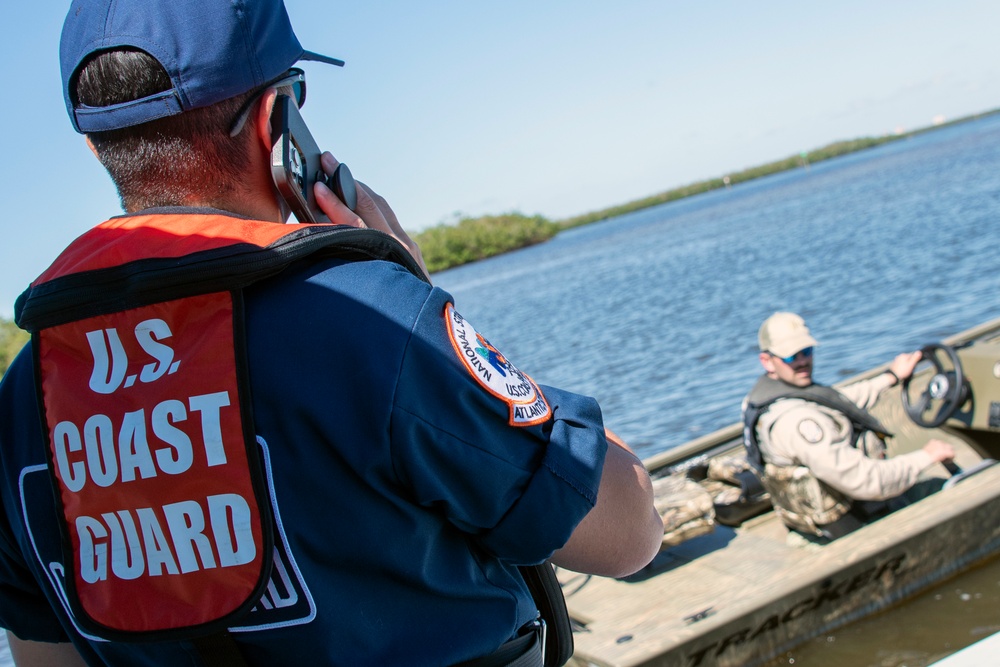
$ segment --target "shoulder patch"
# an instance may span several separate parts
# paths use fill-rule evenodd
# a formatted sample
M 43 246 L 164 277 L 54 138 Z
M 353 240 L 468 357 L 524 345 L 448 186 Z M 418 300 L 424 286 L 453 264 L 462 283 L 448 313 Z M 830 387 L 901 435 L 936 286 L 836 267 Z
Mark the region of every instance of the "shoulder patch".
M 448 333 L 453 347 L 462 364 L 487 392 L 509 404 L 509 424 L 513 426 L 529 426 L 545 422 L 551 417 L 551 411 L 541 391 L 531 378 L 519 370 L 465 319 L 455 310 L 453 304 L 448 303 L 444 312 Z
M 817 422 L 812 419 L 804 419 L 799 422 L 798 429 L 799 434 L 808 442 L 812 444 L 818 443 L 823 439 L 824 435 L 822 428 Z

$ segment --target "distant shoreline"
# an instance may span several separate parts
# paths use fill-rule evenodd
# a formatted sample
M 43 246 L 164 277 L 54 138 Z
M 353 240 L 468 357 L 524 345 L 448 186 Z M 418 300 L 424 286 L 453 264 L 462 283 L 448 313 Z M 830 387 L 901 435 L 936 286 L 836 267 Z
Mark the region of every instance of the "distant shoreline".
M 859 138 L 834 142 L 823 147 L 754 167 L 674 188 L 651 196 L 603 209 L 555 221 L 548 220 L 542 216 L 527 216 L 517 213 L 462 218 L 457 224 L 442 224 L 413 235 L 420 246 L 429 271 L 437 272 L 547 241 L 563 230 L 609 219 L 655 206 L 815 163 L 958 124 L 972 121 L 1000 113 L 1000 108 L 898 134 Z M 505 241 L 503 229 L 511 230 Z M 531 227 L 531 233 L 525 233 L 524 226 Z
M 802 167 L 839 156 L 857 152 L 884 144 L 986 117 L 1000 113 L 1000 108 L 897 134 L 859 138 L 834 142 L 823 147 L 758 166 L 749 168 L 722 176 L 682 186 L 648 197 L 612 207 L 556 221 L 557 225 L 564 229 L 608 219 L 668 202 L 789 170 Z

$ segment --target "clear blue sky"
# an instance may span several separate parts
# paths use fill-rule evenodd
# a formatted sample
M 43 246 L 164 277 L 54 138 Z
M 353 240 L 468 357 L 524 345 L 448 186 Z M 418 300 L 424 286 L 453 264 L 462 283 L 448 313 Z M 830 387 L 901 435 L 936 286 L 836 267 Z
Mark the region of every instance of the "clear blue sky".
M 839 2 L 626 0 L 599 3 L 562 0 L 344 2 L 340 0 L 286 0 L 293 24 L 305 48 L 346 59 L 346 69 L 306 64 L 310 98 L 303 113 L 320 145 L 351 166 L 353 173 L 388 198 L 404 225 L 417 230 L 465 215 L 519 211 L 559 218 L 617 204 L 845 139 L 928 126 L 937 115 L 949 119 L 1000 107 L 1000 4 L 992 0 L 843 0 Z M 0 43 L 0 80 L 5 97 L 0 109 L 6 149 L 0 179 L 7 216 L 0 252 L 0 316 L 11 317 L 14 299 L 70 239 L 120 210 L 110 181 L 68 122 L 62 100 L 58 64 L 58 37 L 68 1 L 8 2 L 6 35 Z

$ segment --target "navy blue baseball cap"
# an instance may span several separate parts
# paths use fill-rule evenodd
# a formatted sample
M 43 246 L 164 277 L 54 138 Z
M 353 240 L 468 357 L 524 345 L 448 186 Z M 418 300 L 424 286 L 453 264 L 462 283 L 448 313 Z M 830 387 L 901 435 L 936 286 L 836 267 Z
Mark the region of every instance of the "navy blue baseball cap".
M 293 31 L 282 0 L 73 0 L 62 30 L 60 54 L 64 98 L 74 129 L 82 133 L 120 129 L 213 104 L 252 90 L 278 77 L 300 60 L 315 61 L 341 66 L 343 61 L 304 50 Z M 132 47 L 149 53 L 164 67 L 173 84 L 172 89 L 140 99 L 104 107 L 89 107 L 75 101 L 75 75 L 82 64 L 93 54 L 121 47 Z

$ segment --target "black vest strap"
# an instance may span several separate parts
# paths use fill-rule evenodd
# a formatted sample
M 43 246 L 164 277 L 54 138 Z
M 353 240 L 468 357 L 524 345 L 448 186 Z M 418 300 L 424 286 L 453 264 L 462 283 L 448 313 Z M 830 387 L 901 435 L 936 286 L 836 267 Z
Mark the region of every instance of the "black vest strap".
M 353 261 L 380 259 L 398 263 L 422 280 L 428 281 L 417 263 L 401 244 L 389 235 L 376 230 L 317 224 L 299 229 L 263 249 L 243 242 L 190 254 L 183 258 L 145 258 L 106 268 L 66 275 L 30 287 L 15 301 L 15 322 L 29 332 L 79 319 L 125 310 L 170 299 L 241 288 L 278 273 L 294 262 L 304 258 L 338 258 Z

